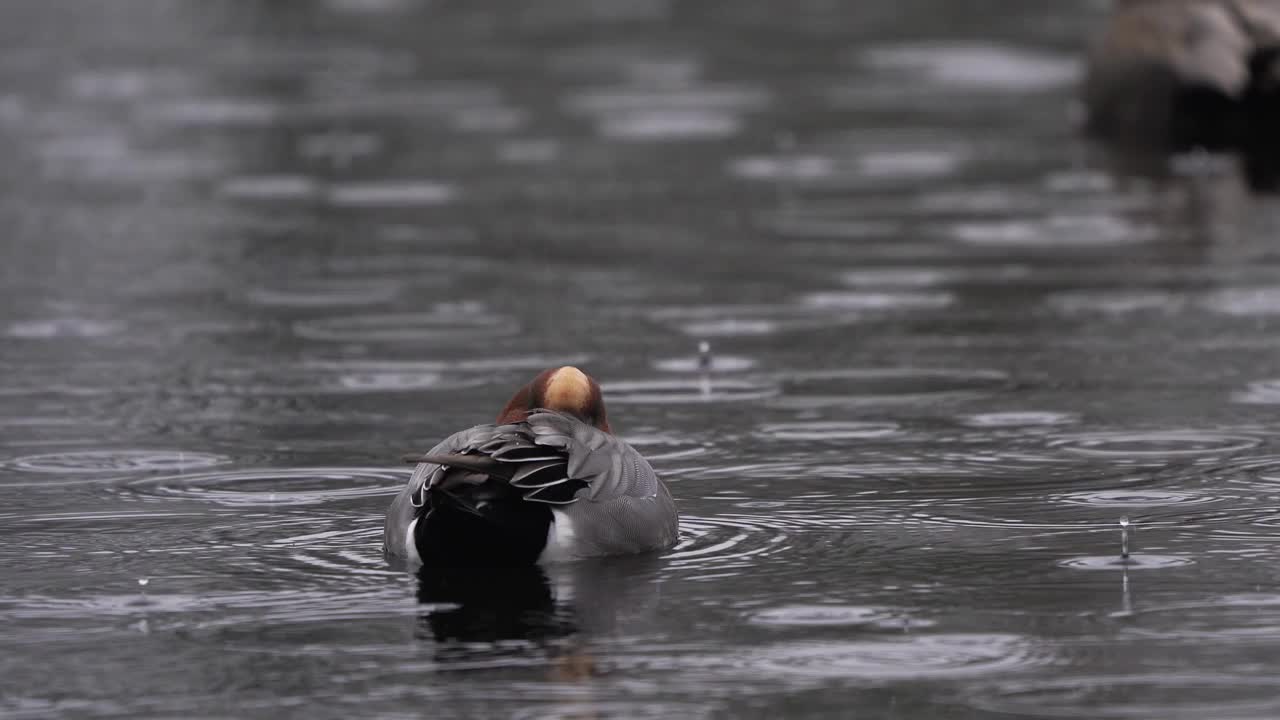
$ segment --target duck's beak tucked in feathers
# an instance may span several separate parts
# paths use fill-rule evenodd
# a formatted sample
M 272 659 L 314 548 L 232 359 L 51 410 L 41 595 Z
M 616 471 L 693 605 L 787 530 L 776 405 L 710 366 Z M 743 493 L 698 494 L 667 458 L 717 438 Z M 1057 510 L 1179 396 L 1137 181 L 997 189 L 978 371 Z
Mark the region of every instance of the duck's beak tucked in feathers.
M 571 414 L 586 423 L 606 432 L 611 432 L 608 422 L 600 386 L 589 376 L 574 366 L 565 366 L 544 371 L 528 384 L 517 391 L 497 418 L 499 424 L 518 422 L 526 418 L 530 412 L 539 409 L 553 410 Z

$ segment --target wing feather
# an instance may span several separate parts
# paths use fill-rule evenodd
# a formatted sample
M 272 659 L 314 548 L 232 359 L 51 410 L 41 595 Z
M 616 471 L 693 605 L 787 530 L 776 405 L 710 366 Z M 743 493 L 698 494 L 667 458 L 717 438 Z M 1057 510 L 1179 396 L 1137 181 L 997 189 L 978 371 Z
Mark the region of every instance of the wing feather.
M 538 409 L 520 423 L 479 426 L 454 435 L 425 455 L 410 455 L 405 458 L 419 465 L 389 514 L 385 539 L 392 554 L 403 554 L 403 533 L 413 515 L 408 499 L 425 483 L 434 488 L 449 468 L 501 478 L 523 492 L 523 500 L 557 506 L 556 513 L 565 513 L 575 529 L 582 555 L 599 555 L 669 547 L 677 538 L 677 517 L 671 496 L 649 464 L 631 445 L 570 415 Z
M 561 457 L 556 459 L 530 463 L 524 463 L 518 466 L 510 481 L 513 486 L 533 489 L 568 481 L 564 459 Z

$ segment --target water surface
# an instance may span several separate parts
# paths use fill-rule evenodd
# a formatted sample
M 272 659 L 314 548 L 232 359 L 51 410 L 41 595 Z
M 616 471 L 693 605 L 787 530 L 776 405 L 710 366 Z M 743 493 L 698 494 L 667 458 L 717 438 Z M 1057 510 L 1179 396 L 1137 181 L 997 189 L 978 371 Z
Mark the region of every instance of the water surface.
M 0 713 L 6 717 L 622 717 L 1272 718 L 1280 714 L 1280 544 L 1278 208 L 1248 193 L 1232 168 L 1201 161 L 1159 180 L 1122 176 L 1072 129 L 1079 49 L 1100 12 L 1094 3 L 895 2 L 546 2 L 519 9 L 496 3 L 341 0 L 304 6 L 263 2 L 31 2 L 0 7 L 0 421 Z M 395 459 L 490 416 L 540 368 L 577 363 L 605 381 L 612 422 L 667 478 L 683 512 L 681 545 L 665 555 L 522 572 L 413 576 L 386 564 L 379 551 L 383 510 L 409 474 Z M 698 342 L 713 348 L 712 376 L 698 374 Z M 1130 559 L 1120 559 L 1120 518 L 1131 519 Z

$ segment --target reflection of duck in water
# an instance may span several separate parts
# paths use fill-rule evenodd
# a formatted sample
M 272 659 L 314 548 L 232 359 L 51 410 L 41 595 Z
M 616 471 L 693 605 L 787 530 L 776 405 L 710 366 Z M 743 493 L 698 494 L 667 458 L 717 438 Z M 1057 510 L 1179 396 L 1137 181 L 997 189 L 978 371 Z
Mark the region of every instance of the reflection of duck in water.
M 595 640 L 636 627 L 651 627 L 659 587 L 656 557 L 598 559 L 559 565 L 546 571 L 538 565 L 498 568 L 424 567 L 418 570 L 418 600 L 426 607 L 419 618 L 420 637 L 436 642 L 438 660 L 443 663 L 461 663 L 505 657 L 546 658 L 549 677 L 562 682 L 586 682 L 598 672 L 592 646 Z
M 418 599 L 420 603 L 437 606 L 422 616 L 422 625 L 436 642 L 480 643 L 513 640 L 542 641 L 571 635 L 576 629 L 570 608 L 557 604 L 549 579 L 540 567 L 531 565 L 512 568 L 423 568 L 418 571 Z
M 1280 158 L 1280 3 L 1275 0 L 1120 0 L 1091 51 L 1084 91 L 1088 130 L 1096 136 L 1136 148 L 1178 152 L 1193 149 L 1242 151 L 1247 159 L 1265 163 Z
M 498 417 L 496 425 L 480 425 L 452 435 L 424 456 L 411 458 L 418 467 L 387 513 L 383 546 L 390 557 L 431 566 L 492 567 L 530 565 L 538 561 L 636 553 L 669 548 L 677 541 L 677 514 L 670 493 L 645 460 L 630 445 L 612 435 L 598 384 L 578 369 L 568 366 L 545 371 L 516 393 Z

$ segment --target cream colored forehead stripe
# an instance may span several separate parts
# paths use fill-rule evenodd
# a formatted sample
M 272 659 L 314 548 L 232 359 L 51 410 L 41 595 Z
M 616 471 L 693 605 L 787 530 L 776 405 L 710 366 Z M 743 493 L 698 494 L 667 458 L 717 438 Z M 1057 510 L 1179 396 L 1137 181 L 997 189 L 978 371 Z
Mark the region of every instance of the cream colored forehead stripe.
M 557 370 L 549 377 L 544 393 L 544 402 L 548 409 L 579 410 L 586 408 L 590 400 L 591 391 L 589 381 L 586 375 L 575 367 L 567 366 Z

